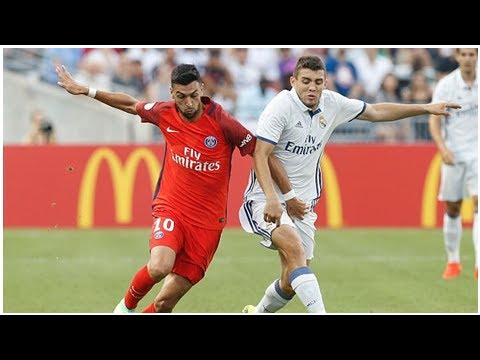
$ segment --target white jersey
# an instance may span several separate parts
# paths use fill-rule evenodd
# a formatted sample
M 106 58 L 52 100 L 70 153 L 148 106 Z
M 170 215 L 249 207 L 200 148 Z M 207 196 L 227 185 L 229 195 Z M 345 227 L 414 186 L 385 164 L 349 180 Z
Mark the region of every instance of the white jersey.
M 366 104 L 362 101 L 349 99 L 333 91 L 323 90 L 317 110 L 312 111 L 301 102 L 294 88 L 290 91 L 284 90 L 275 96 L 263 111 L 258 122 L 256 134 L 257 138 L 275 145 L 273 152 L 280 161 L 285 169 L 297 197 L 314 207 L 320 197 L 322 189 L 322 178 L 320 166 L 320 159 L 329 138 L 336 127 L 357 117 L 365 110 Z M 252 169 L 250 179 L 244 194 L 245 200 L 264 200 L 265 196 L 257 179 Z M 275 186 L 279 199 L 283 199 L 281 191 Z
M 478 85 L 476 79 L 472 87 L 467 85 L 461 76 L 460 68 L 444 77 L 439 81 L 434 91 L 433 98 L 433 102 L 442 101 L 454 102 L 461 105 L 462 109 L 449 109 L 451 115 L 442 119 L 442 131 L 445 141 L 446 146 L 453 152 L 458 161 L 462 161 L 469 160 L 477 157 L 478 137 Z

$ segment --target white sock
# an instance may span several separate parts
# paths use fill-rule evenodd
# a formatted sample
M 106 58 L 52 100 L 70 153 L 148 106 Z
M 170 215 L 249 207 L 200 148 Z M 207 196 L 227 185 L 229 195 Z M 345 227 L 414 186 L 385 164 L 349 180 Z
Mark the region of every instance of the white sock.
M 316 276 L 312 273 L 311 269 L 305 266 L 296 269 L 289 275 L 289 280 L 298 297 L 306 307 L 309 313 L 320 313 L 324 314 L 326 313 L 320 289 Z
M 289 296 L 283 292 L 280 288 L 279 283 L 279 279 L 276 279 L 273 283 L 269 285 L 265 292 L 264 296 L 258 304 L 257 304 L 253 313 L 275 313 L 286 305 L 293 297 Z
M 443 226 L 444 242 L 447 255 L 448 262 L 453 262 L 460 263 L 460 242 L 462 234 L 462 229 L 461 216 L 457 216 L 456 218 L 452 218 L 445 213 L 443 219 Z
M 473 236 L 473 240 L 475 255 L 475 266 L 478 266 L 478 252 L 477 254 L 478 248 L 478 212 L 475 212 L 474 215 L 472 232 Z

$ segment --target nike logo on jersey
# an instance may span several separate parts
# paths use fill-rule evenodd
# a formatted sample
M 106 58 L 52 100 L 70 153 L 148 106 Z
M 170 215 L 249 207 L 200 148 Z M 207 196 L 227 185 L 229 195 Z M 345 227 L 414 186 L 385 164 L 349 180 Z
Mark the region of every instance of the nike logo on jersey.
M 170 128 L 171 127 L 167 127 L 167 129 L 166 129 L 168 133 L 177 133 L 180 131 Z
M 144 109 L 146 110 L 150 110 L 154 107 L 155 103 L 155 102 L 151 103 L 147 103 L 144 105 Z

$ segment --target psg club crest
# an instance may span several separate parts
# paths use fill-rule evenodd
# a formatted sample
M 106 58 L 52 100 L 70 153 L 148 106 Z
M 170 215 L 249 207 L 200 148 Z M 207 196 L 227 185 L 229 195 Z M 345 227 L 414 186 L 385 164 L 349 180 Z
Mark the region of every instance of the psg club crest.
M 325 118 L 324 119 L 323 115 L 320 115 L 318 119 L 319 121 L 320 126 L 321 128 L 325 128 L 327 124 L 327 122 Z
M 218 143 L 217 139 L 213 136 L 209 136 L 205 138 L 204 143 L 206 147 L 210 148 L 214 148 L 217 144 Z

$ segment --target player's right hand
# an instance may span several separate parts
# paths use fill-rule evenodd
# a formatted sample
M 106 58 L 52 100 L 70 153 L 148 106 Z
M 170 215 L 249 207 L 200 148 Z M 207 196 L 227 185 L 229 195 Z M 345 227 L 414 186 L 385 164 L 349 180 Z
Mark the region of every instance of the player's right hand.
M 56 83 L 63 88 L 71 94 L 76 95 L 81 95 L 79 94 L 88 95 L 88 87 L 85 86 L 75 81 L 64 65 L 60 66 L 56 66 L 55 70 L 59 79 L 60 80 Z
M 281 217 L 283 213 L 283 209 L 279 200 L 275 196 L 275 198 L 268 199 L 266 200 L 266 204 L 264 210 L 264 220 L 268 223 L 275 223 L 278 228 L 281 224 Z
M 448 149 L 446 149 L 440 152 L 442 159 L 442 160 L 445 164 L 451 166 L 455 165 L 455 157 L 453 153 Z

